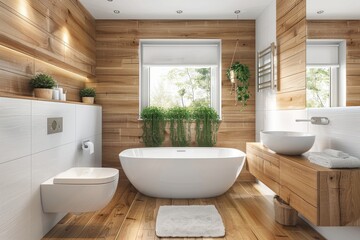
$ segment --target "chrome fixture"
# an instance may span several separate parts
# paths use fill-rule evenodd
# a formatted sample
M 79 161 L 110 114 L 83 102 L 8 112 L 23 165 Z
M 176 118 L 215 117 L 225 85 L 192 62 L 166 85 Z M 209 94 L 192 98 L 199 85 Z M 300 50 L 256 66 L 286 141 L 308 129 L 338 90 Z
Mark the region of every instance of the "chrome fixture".
M 297 119 L 294 121 L 299 122 L 310 122 L 311 124 L 320 125 L 327 125 L 331 122 L 330 121 L 327 117 L 311 117 L 311 119 Z
M 323 14 L 324 12 L 324 10 L 321 10 L 317 11 L 317 14 Z
M 275 77 L 275 73 L 276 51 L 276 47 L 274 41 L 270 46 L 263 50 L 257 53 L 257 91 L 260 92 L 260 90 L 268 88 L 273 89 L 275 89 L 277 85 Z
M 51 134 L 64 132 L 63 131 L 63 118 L 61 117 L 58 117 L 54 118 L 47 118 L 47 134 Z
M 178 14 L 182 14 L 184 12 L 181 10 L 177 10 L 176 13 Z
M 113 11 L 115 14 L 119 14 L 121 12 L 119 10 L 115 10 Z

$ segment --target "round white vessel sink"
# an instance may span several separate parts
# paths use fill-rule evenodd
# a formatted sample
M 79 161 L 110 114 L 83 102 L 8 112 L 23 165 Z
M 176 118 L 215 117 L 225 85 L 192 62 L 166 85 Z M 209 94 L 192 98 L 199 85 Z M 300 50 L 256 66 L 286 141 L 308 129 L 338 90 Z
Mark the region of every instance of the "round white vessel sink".
M 300 132 L 278 131 L 260 131 L 260 137 L 262 144 L 278 154 L 293 155 L 300 155 L 310 150 L 314 143 L 315 139 L 315 135 L 307 133 Z

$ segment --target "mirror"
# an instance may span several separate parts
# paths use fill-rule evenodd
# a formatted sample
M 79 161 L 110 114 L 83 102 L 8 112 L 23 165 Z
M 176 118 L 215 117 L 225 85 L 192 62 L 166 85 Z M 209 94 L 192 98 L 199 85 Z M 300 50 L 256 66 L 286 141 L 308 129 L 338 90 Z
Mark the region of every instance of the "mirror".
M 306 59 L 306 103 L 307 107 L 321 107 L 354 106 L 360 106 L 360 0 L 344 0 L 340 1 L 332 0 L 307 0 L 306 5 L 307 30 Z

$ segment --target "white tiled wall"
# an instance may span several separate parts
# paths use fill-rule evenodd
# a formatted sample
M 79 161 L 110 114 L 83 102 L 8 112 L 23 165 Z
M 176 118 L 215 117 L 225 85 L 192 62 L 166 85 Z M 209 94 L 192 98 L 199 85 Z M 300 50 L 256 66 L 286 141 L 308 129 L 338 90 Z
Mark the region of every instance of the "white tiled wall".
M 40 184 L 46 180 L 67 169 L 76 166 L 101 166 L 102 153 L 101 148 L 102 143 L 101 128 L 101 107 L 63 103 L 4 98 L 0 98 L 0 194 L 0 240 L 16 240 L 20 239 L 37 240 L 42 238 L 65 214 L 45 214 L 42 210 L 40 191 Z M 63 133 L 47 135 L 47 117 L 63 117 Z M 81 146 L 82 140 L 91 140 L 95 146 L 95 153 L 91 155 L 82 151 Z
M 0 238 L 1 240 L 10 239 L 28 239 L 31 234 L 31 190 L 31 156 L 28 156 L 13 160 L 0 164 Z
M 75 116 L 75 105 L 71 104 L 51 102 L 39 101 L 33 101 L 32 106 L 32 154 L 62 145 L 76 141 L 75 140 L 75 123 L 76 125 Z M 53 118 L 56 117 L 63 117 L 63 132 L 55 134 L 47 135 L 47 118 Z
M 285 130 L 307 132 L 313 133 L 317 136 L 314 146 L 310 151 L 320 151 L 326 148 L 333 148 L 347 152 L 355 156 L 360 157 L 360 107 L 333 108 L 323 109 L 287 110 L 276 110 L 276 92 L 271 90 L 265 90 L 256 94 L 256 129 L 257 141 L 259 141 L 259 132 L 262 130 Z M 276 42 L 276 0 L 256 19 L 256 47 L 258 51 L 266 47 L 272 42 Z M 358 240 L 360 235 L 360 227 L 313 227 L 329 240 L 345 239 L 350 240 Z M 313 116 L 321 116 L 330 118 L 330 124 L 325 126 L 321 125 L 314 125 L 307 123 L 295 122 L 295 119 L 309 119 Z
M 16 159 L 25 156 L 30 155 L 31 151 L 31 101 L 25 101 L 16 99 L 4 98 L 0 98 L 0 149 L 1 155 L 0 160 L 0 164 L 10 160 Z M 24 146 L 20 148 L 19 146 Z

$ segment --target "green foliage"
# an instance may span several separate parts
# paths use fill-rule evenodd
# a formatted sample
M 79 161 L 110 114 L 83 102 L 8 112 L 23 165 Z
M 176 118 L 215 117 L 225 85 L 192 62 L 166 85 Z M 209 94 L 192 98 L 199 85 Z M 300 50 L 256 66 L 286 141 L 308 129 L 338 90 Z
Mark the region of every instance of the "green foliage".
M 142 110 L 141 115 L 140 115 L 143 121 L 143 128 L 142 126 L 143 131 L 142 138 L 145 145 L 145 146 L 150 147 L 156 147 L 161 146 L 164 140 L 165 136 L 165 112 L 162 108 L 156 107 L 146 107 Z
M 307 68 L 306 77 L 306 84 L 307 88 L 306 93 L 306 104 L 308 108 L 315 108 L 330 107 L 330 88 L 331 90 L 330 82 L 331 76 L 330 72 L 330 68 L 324 68 Z
M 166 113 L 166 117 L 170 124 L 170 139 L 173 147 L 182 147 L 189 146 L 191 141 L 191 134 L 190 129 L 191 121 L 190 123 L 191 115 L 190 111 L 188 108 L 182 107 L 174 107 L 169 109 Z
M 192 113 L 192 117 L 195 121 L 196 137 L 195 135 L 197 145 L 201 147 L 211 147 L 215 145 L 216 144 L 217 134 L 219 126 L 220 120 L 219 122 L 219 117 L 217 113 L 213 108 L 209 107 L 196 107 L 198 108 L 194 108 Z
M 250 97 L 249 84 L 250 75 L 250 71 L 247 65 L 241 64 L 238 62 L 236 62 L 227 70 L 226 75 L 227 73 L 227 77 L 230 81 L 230 71 L 233 70 L 235 74 L 235 78 L 237 79 L 237 87 L 236 91 L 237 95 L 237 100 L 241 103 L 243 107 L 247 106 L 247 102 Z
M 80 91 L 79 93 L 80 97 L 94 97 L 96 96 L 96 92 L 95 89 L 91 88 L 85 88 L 81 90 Z
M 154 83 L 154 90 L 151 91 L 150 100 L 152 106 L 160 106 L 165 108 L 169 108 L 177 106 L 185 107 L 196 106 L 210 106 L 211 71 L 211 68 L 181 67 L 163 67 L 159 70 L 163 72 L 163 75 L 158 76 L 151 79 Z M 153 72 L 159 71 L 156 67 Z
M 46 74 L 41 73 L 36 75 L 30 80 L 30 85 L 34 88 L 39 88 L 52 89 L 56 84 L 55 80 L 50 76 Z

